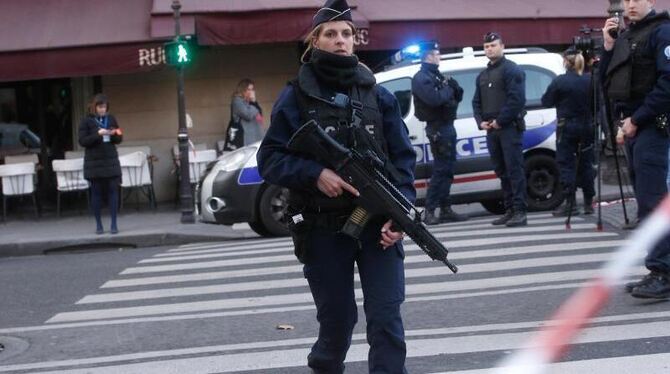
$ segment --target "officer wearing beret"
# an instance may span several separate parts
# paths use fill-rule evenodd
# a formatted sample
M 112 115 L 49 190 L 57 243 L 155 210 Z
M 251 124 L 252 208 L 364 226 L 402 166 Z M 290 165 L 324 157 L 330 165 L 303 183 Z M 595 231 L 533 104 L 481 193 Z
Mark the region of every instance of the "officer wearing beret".
M 668 12 L 657 13 L 653 8 L 656 0 L 625 0 L 624 4 L 626 14 L 631 23 L 616 39 L 609 32 L 619 28 L 617 17 L 608 19 L 603 27 L 604 49 L 600 67 L 606 92 L 614 107 L 614 115 L 621 120 L 629 162 L 629 168 L 638 206 L 638 219 L 646 218 L 667 194 L 666 177 L 668 170 L 668 117 L 670 113 L 670 17 Z M 670 235 L 656 245 L 646 258 L 645 264 L 650 273 L 640 280 L 626 285 L 626 291 L 639 298 L 665 299 L 670 297 Z
M 504 46 L 500 33 L 490 32 L 484 36 L 484 51 L 489 61 L 486 69 L 479 74 L 476 80 L 475 94 L 472 101 L 474 116 L 479 128 L 487 131 L 487 145 L 496 175 L 500 180 L 504 198 L 505 214 L 491 223 L 495 225 L 504 225 L 511 227 L 527 225 L 526 182 L 522 144 L 523 134 L 525 130 L 525 73 L 513 62 L 504 57 Z
M 308 366 L 316 373 L 342 373 L 353 330 L 358 318 L 356 295 L 354 291 L 354 264 L 358 265 L 366 322 L 367 340 L 370 346 L 368 369 L 372 373 L 405 373 L 406 346 L 400 308 L 405 296 L 402 233 L 391 230 L 391 222 L 385 217 L 372 217 L 357 240 L 339 232 L 354 209 L 357 190 L 320 162 L 287 148 L 288 140 L 303 124 L 313 119 L 331 136 L 343 145 L 364 152 L 367 146 L 377 150 L 395 170 L 394 185 L 411 201 L 415 200 L 414 177 L 415 155 L 395 97 L 387 90 L 377 85 L 373 73 L 359 62 L 353 51 L 355 29 L 352 21 L 350 9 L 345 0 L 329 0 L 314 16 L 312 30 L 304 41 L 308 47 L 297 77 L 281 93 L 273 108 L 270 125 L 257 156 L 260 173 L 267 182 L 287 187 L 290 192 L 288 212 L 289 225 L 294 241 L 296 254 L 301 262 L 316 306 L 319 325 L 318 338 L 307 358 Z M 367 130 L 371 141 L 354 141 L 353 126 Z
M 576 215 L 580 213 L 575 201 L 575 194 L 577 186 L 582 187 L 584 202 L 584 214 L 593 214 L 592 204 L 595 193 L 594 185 L 595 171 L 593 166 L 594 160 L 594 131 L 591 119 L 591 110 L 589 106 L 591 89 L 591 75 L 584 72 L 585 60 L 580 51 L 572 47 L 564 52 L 563 56 L 566 73 L 556 77 L 548 87 L 542 98 L 542 104 L 547 107 L 556 107 L 558 120 L 556 136 L 556 160 L 559 167 L 560 180 L 565 198 L 564 204 L 553 211 L 553 216 L 559 216 Z
M 456 160 L 456 147 L 457 135 L 454 125 L 458 105 L 462 99 L 463 90 L 452 76 L 447 79 L 439 70 L 440 57 L 439 46 L 436 42 L 420 43 L 422 60 L 421 68 L 412 79 L 412 93 L 414 98 L 415 116 L 420 120 L 426 122 L 426 134 L 429 140 L 434 160 L 432 174 L 426 198 L 424 222 L 428 225 L 434 225 L 439 223 L 461 221 L 467 220 L 466 216 L 460 215 L 452 210 L 449 198 L 451 185 L 454 177 L 454 167 Z M 439 218 L 435 214 L 435 210 L 440 207 Z

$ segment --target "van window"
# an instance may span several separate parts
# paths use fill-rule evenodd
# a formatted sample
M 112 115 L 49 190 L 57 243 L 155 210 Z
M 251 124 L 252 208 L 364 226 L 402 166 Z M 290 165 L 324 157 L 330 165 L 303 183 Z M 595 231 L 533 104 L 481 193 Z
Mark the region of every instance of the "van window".
M 402 118 L 406 117 L 409 111 L 412 97 L 411 92 L 411 78 L 401 78 L 399 79 L 392 80 L 385 82 L 379 84 L 390 91 L 396 98 L 399 104 Z
M 541 102 L 541 98 L 549 85 L 556 75 L 551 71 L 534 66 L 520 65 L 526 75 L 526 109 L 534 109 L 542 107 Z M 464 90 L 463 99 L 458 108 L 458 118 L 473 117 L 472 100 L 474 96 L 476 78 L 482 69 L 473 69 L 454 72 L 451 74 L 454 78 Z M 443 72 L 445 76 L 449 73 Z
M 550 84 L 556 76 L 553 72 L 534 66 L 529 66 L 523 65 L 522 68 L 525 72 L 526 76 L 526 109 L 535 109 L 542 108 L 541 99 Z

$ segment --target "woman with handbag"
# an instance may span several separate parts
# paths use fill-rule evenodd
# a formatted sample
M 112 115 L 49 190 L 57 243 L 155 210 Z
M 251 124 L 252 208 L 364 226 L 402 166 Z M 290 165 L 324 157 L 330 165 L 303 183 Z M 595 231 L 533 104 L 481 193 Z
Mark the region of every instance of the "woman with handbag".
M 230 146 L 235 145 L 234 149 L 241 146 L 245 146 L 261 140 L 263 136 L 263 120 L 262 111 L 256 100 L 254 82 L 246 77 L 239 82 L 233 96 L 231 106 L 231 120 L 227 134 L 227 139 L 226 143 Z
M 91 192 L 91 204 L 96 222 L 96 234 L 102 234 L 104 230 L 101 219 L 101 212 L 103 196 L 103 191 L 106 191 L 111 218 L 111 225 L 110 232 L 114 234 L 118 233 L 117 220 L 117 211 L 119 203 L 119 186 L 121 182 L 121 169 L 116 146 L 122 142 L 122 132 L 114 116 L 109 114 L 109 100 L 105 94 L 95 94 L 89 105 L 89 113 L 81 122 L 79 126 L 79 144 L 85 148 L 84 163 L 84 178 L 89 181 Z

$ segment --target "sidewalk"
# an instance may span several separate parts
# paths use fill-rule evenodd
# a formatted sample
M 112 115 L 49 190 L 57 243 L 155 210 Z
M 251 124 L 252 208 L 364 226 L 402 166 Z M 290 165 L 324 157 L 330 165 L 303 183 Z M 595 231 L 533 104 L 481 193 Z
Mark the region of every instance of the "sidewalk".
M 94 219 L 84 207 L 79 215 L 76 211 L 66 211 L 59 219 L 52 210 L 46 212 L 39 220 L 35 219 L 30 210 L 8 214 L 7 223 L 0 223 L 0 257 L 43 254 L 50 251 L 59 251 L 91 250 L 98 248 L 135 248 L 237 239 L 248 237 L 258 237 L 250 230 L 235 230 L 230 226 L 207 224 L 199 222 L 192 224 L 180 224 L 181 211 L 173 209 L 172 203 L 166 203 L 154 212 L 144 204 L 138 212 L 131 203 L 118 216 L 119 233 L 115 235 L 109 234 L 109 214 L 103 210 L 103 217 L 106 233 L 96 236 Z M 624 224 L 621 202 L 602 206 L 602 221 L 618 228 Z M 618 185 L 603 185 L 604 201 L 620 200 Z M 626 202 L 628 216 L 631 221 L 636 217 L 636 205 L 633 199 Z M 482 214 L 487 214 L 478 204 L 474 204 Z M 631 189 L 625 186 L 623 191 L 629 196 Z M 577 195 L 581 206 L 581 191 Z M 597 218 L 597 206 L 596 211 L 592 217 Z
M 109 235 L 109 213 L 103 209 L 103 221 L 106 232 L 101 235 L 95 234 L 95 220 L 85 207 L 79 215 L 76 211 L 67 211 L 59 219 L 54 212 L 49 211 L 38 220 L 29 212 L 13 212 L 7 216 L 7 222 L 0 224 L 0 257 L 43 254 L 50 251 L 63 250 L 80 250 L 102 248 L 136 248 L 166 245 L 176 245 L 197 242 L 216 241 L 254 237 L 254 233 L 248 230 L 238 231 L 229 226 L 209 224 L 198 222 L 194 224 L 184 224 L 180 223 L 181 211 L 173 209 L 173 204 L 167 203 L 165 207 L 159 207 L 155 212 L 144 205 L 138 212 L 131 204 L 118 215 L 119 234 Z

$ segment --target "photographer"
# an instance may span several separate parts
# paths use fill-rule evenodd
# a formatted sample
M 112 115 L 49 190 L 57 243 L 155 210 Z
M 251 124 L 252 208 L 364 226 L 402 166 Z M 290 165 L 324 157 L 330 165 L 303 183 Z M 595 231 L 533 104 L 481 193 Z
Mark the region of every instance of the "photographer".
M 667 194 L 666 177 L 668 170 L 668 115 L 670 111 L 670 17 L 667 12 L 657 13 L 653 8 L 656 0 L 624 0 L 626 15 L 632 24 L 615 39 L 610 33 L 618 28 L 618 18 L 609 18 L 603 27 L 604 49 L 601 65 L 601 73 L 607 95 L 612 102 L 614 115 L 621 120 L 629 161 L 629 167 L 638 206 L 638 219 L 645 219 Z M 651 272 L 641 280 L 627 284 L 625 289 L 635 297 L 644 298 L 665 299 L 670 297 L 670 237 L 665 237 L 648 255 L 644 264 Z
M 426 134 L 430 142 L 431 150 L 434 158 L 432 175 L 427 192 L 424 221 L 428 225 L 434 225 L 439 223 L 463 221 L 469 218 L 452 211 L 449 199 L 451 185 L 454 177 L 454 165 L 456 161 L 456 145 L 457 135 L 454 125 L 458 105 L 462 99 L 463 90 L 453 78 L 446 78 L 439 71 L 440 56 L 439 45 L 435 42 L 422 43 L 422 61 L 421 68 L 412 79 L 412 92 L 414 99 L 416 117 L 420 120 L 426 122 Z M 435 216 L 435 210 L 439 205 L 440 209 L 439 218 Z
M 500 33 L 490 32 L 485 35 L 483 47 L 489 62 L 486 69 L 477 76 L 474 96 L 472 102 L 474 117 L 480 129 L 487 131 L 487 145 L 496 174 L 500 180 L 504 196 L 505 214 L 491 223 L 494 225 L 504 225 L 511 227 L 527 225 L 526 180 L 522 144 L 525 127 L 524 117 L 525 113 L 525 72 L 513 62 L 504 58 L 504 46 Z
M 591 74 L 584 74 L 585 60 L 581 51 L 571 47 L 563 55 L 566 73 L 557 77 L 549 86 L 542 97 L 542 104 L 547 107 L 556 107 L 558 122 L 556 136 L 556 158 L 560 173 L 560 180 L 565 198 L 565 203 L 552 212 L 554 216 L 561 216 L 576 215 L 580 213 L 575 201 L 576 189 L 578 185 L 582 188 L 584 197 L 584 214 L 593 214 L 592 200 L 595 194 L 594 184 L 595 172 L 593 165 L 594 158 L 593 137 L 593 129 L 590 117 L 589 101 L 591 89 Z

